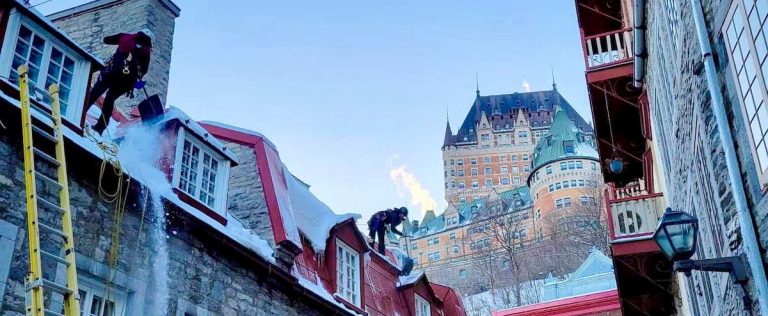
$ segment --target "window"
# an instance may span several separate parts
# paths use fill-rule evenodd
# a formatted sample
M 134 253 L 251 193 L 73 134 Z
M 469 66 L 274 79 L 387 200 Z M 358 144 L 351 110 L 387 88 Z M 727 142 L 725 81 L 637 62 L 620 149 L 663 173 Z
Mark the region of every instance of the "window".
M 549 192 L 553 192 L 555 191 L 555 187 L 554 184 L 550 184 L 549 187 Z
M 511 156 L 511 161 L 517 161 L 518 159 L 518 155 L 516 154 L 512 155 Z
M 577 187 L 577 180 L 571 180 L 570 182 L 570 186 L 573 187 Z
M 492 174 L 492 169 L 489 167 L 485 167 L 484 169 L 484 173 L 485 175 L 489 175 Z
M 449 174 L 451 175 L 449 176 L 455 176 L 455 170 L 451 169 L 453 170 L 450 170 Z
M 456 188 L 456 181 L 451 181 L 451 188 Z
M 459 277 L 461 278 L 465 278 L 467 275 L 467 271 L 464 269 L 460 269 L 459 272 Z
M 457 165 L 462 166 L 460 165 L 464 165 L 464 163 L 463 159 L 458 159 L 457 161 Z
M 562 182 L 562 187 L 565 188 L 569 188 L 570 186 L 570 185 L 569 181 L 566 181 Z
M 518 138 L 527 138 L 528 134 L 526 131 L 522 131 L 518 132 Z
M 489 134 L 481 134 L 481 141 L 489 141 L 490 139 Z
M 471 168 L 471 174 L 472 176 L 476 176 L 480 173 L 478 173 L 478 169 L 476 168 Z
M 501 184 L 504 185 L 509 185 L 509 178 L 507 177 L 502 177 L 501 180 Z
M 517 184 L 516 185 L 520 184 L 520 177 L 516 176 L 514 177 L 513 178 L 513 184 Z
M 493 187 L 493 183 L 492 179 L 485 179 L 485 187 L 487 188 L 491 188 Z
M 411 245 L 411 249 L 414 250 L 418 249 L 418 246 L 416 241 L 413 241 L 415 242 Z
M 536 209 L 536 214 L 535 216 L 537 220 L 540 219 L 541 219 L 541 211 L 539 208 L 537 211 Z
M 529 155 L 527 154 L 523 154 L 522 158 L 526 161 L 529 160 Z
M 79 122 L 82 109 L 81 103 L 85 97 L 87 79 L 90 74 L 87 60 L 71 51 L 51 35 L 20 14 L 11 14 L 6 31 L 9 38 L 3 48 L 3 52 L 10 52 L 2 57 L 0 61 L 2 68 L 1 75 L 10 78 L 13 83 L 18 83 L 17 67 L 26 63 L 29 67 L 28 75 L 32 84 L 47 91 L 48 86 L 55 83 L 59 85 L 59 92 L 61 111 L 63 117 L 73 122 Z
M 500 155 L 499 158 L 500 158 L 500 162 L 506 162 L 507 160 L 507 156 L 505 155 Z
M 430 316 L 431 314 L 431 310 L 430 303 L 419 295 L 418 294 L 414 294 L 416 299 L 416 316 Z
M 515 173 L 519 173 L 519 167 L 517 166 L 512 166 L 512 172 Z
M 584 187 L 585 185 L 585 181 L 583 180 L 578 180 L 578 186 L 580 187 Z
M 459 177 L 463 177 L 464 175 L 464 169 L 458 169 L 457 174 Z
M 575 153 L 574 146 L 574 142 L 571 140 L 567 140 L 569 141 L 563 141 L 563 145 L 565 153 L 568 154 L 573 154 Z
M 79 281 L 78 286 L 78 290 L 80 298 L 80 305 L 81 315 L 88 316 L 112 316 L 125 314 L 125 308 L 126 294 L 118 289 L 110 288 L 109 295 L 105 295 L 104 288 L 96 282 L 92 282 L 84 279 Z
M 473 180 L 472 179 L 471 184 L 472 189 L 478 189 L 479 187 L 479 185 L 478 180 Z
M 524 168 L 524 172 L 530 172 L 530 167 L 529 165 L 525 165 Z
M 555 183 L 555 188 L 556 190 L 560 190 L 562 188 L 562 184 L 559 182 L 557 183 Z
M 502 166 L 501 169 L 501 174 L 507 174 L 508 172 L 508 167 L 506 166 Z
M 450 165 L 452 166 L 455 165 L 455 162 L 452 158 L 450 161 Z
M 563 199 L 563 206 L 565 207 L 569 207 L 573 204 L 571 204 L 571 199 L 570 197 L 566 197 L 564 198 Z
M 455 255 L 456 254 L 460 252 L 460 247 L 457 245 L 453 245 L 452 247 L 452 251 Z
M 722 28 L 726 43 L 726 49 L 732 62 L 732 69 L 735 83 L 740 91 L 738 95 L 744 120 L 748 124 L 750 148 L 761 182 L 766 183 L 768 178 L 768 102 L 765 88 L 768 83 L 768 46 L 766 39 L 768 27 L 764 22 L 768 16 L 768 3 L 764 0 L 758 0 L 756 7 L 752 1 L 732 1 L 732 7 Z
M 475 158 L 471 158 L 470 160 L 470 164 L 472 165 L 476 165 L 477 163 L 477 159 Z
M 561 162 L 560 164 L 560 168 L 561 172 L 563 170 L 567 170 L 567 163 L 565 162 Z
M 509 269 L 510 265 L 510 261 L 508 260 L 503 260 L 502 263 L 501 268 L 504 269 Z
M 596 163 L 595 162 L 591 162 L 591 169 L 593 170 L 597 170 L 596 165 Z
M 583 169 L 583 162 L 581 161 L 576 161 L 576 168 L 579 169 Z
M 548 174 L 548 175 L 552 173 L 552 167 L 550 166 L 546 166 L 545 171 L 546 169 L 546 174 Z
M 575 161 L 569 161 L 568 164 L 568 169 L 571 170 L 572 170 L 576 168 L 575 165 Z
M 337 260 L 337 295 L 357 306 L 361 306 L 360 297 L 360 268 L 359 253 L 354 250 L 337 238 L 336 242 L 337 246 L 337 254 L 336 252 Z
M 194 137 L 187 134 L 184 128 L 180 128 L 179 131 L 174 176 L 176 185 L 179 189 L 217 212 L 222 213 L 225 207 L 228 182 L 229 162 L 213 151 Z
M 485 156 L 487 157 L 484 157 L 484 162 L 487 163 L 491 163 L 491 158 L 489 156 Z
M 464 197 L 460 197 L 459 199 L 459 203 L 463 204 L 466 203 L 466 198 Z
M 556 209 L 560 209 L 563 208 L 563 199 L 557 199 L 555 202 Z
M 449 239 L 453 240 L 456 239 L 456 233 L 450 233 L 449 235 Z

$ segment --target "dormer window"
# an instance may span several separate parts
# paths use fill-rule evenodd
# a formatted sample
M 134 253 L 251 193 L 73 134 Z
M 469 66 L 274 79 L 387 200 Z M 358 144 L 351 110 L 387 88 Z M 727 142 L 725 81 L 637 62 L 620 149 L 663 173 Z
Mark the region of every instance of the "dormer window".
M 79 122 L 86 91 L 87 79 L 89 75 L 89 65 L 88 60 L 70 49 L 45 30 L 16 10 L 13 10 L 10 16 L 2 49 L 3 53 L 0 59 L 0 75 L 10 79 L 12 84 L 18 85 L 18 74 L 16 69 L 21 65 L 25 64 L 29 66 L 29 79 L 33 85 L 43 90 L 47 90 L 48 86 L 55 83 L 59 85 L 59 93 L 62 116 L 71 122 Z M 37 101 L 47 105 L 48 100 L 38 97 Z M 35 93 L 31 93 L 32 98 L 36 97 Z
M 179 131 L 173 181 L 174 187 L 208 207 L 218 214 L 224 214 L 226 203 L 226 198 L 228 183 L 229 161 L 182 127 Z
M 361 299 L 360 254 L 337 238 L 336 242 L 337 280 L 337 295 L 355 306 L 361 306 Z
M 567 141 L 564 141 L 563 144 L 564 150 L 566 154 L 574 154 L 575 152 L 574 146 L 574 142 L 571 140 Z

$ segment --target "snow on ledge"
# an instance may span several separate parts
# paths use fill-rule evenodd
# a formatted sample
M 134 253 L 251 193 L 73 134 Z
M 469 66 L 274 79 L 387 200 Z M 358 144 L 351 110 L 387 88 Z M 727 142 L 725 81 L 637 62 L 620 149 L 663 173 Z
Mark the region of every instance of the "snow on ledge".
M 419 280 L 424 274 L 422 271 L 415 271 L 410 274 L 406 276 L 400 276 L 398 282 L 397 286 L 400 287 L 407 286 L 413 284 Z
M 364 315 L 355 310 L 351 309 L 342 303 L 336 300 L 335 296 L 328 291 L 322 284 L 322 282 L 316 275 L 314 282 L 305 278 L 299 273 L 296 270 L 295 265 L 291 272 L 298 280 L 299 284 L 306 289 L 316 294 L 326 301 L 354 315 Z

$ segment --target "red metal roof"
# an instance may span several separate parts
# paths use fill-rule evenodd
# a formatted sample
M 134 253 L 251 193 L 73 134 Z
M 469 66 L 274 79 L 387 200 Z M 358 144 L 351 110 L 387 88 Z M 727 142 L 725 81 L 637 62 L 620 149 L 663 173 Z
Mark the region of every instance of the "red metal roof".
M 615 311 L 619 316 L 621 308 L 618 290 L 613 290 L 561 299 L 499 311 L 494 312 L 492 316 L 536 316 L 540 315 L 555 316 L 566 316 L 595 315 L 602 313 Z

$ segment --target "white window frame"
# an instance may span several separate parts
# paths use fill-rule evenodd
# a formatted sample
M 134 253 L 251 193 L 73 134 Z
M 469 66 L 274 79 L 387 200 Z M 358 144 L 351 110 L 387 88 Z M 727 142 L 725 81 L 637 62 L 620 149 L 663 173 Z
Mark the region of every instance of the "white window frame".
M 768 75 L 762 68 L 757 46 L 755 42 L 756 38 L 751 26 L 748 14 L 754 10 L 757 15 L 757 6 L 750 2 L 749 7 L 741 0 L 733 0 L 721 30 L 724 38 L 726 51 L 730 60 L 730 66 L 734 84 L 737 90 L 736 94 L 747 132 L 750 152 L 755 163 L 755 169 L 761 184 L 768 183 L 768 158 L 761 161 L 758 146 L 754 138 L 745 98 L 758 98 L 754 95 L 759 94 L 762 106 L 754 111 L 754 122 L 758 124 L 758 129 L 761 129 L 761 137 L 760 147 L 768 146 L 768 136 L 760 125 L 766 117 L 758 118 L 760 111 L 765 112 L 768 108 Z M 735 44 L 735 49 L 731 48 L 733 40 L 728 31 L 737 13 L 742 19 L 743 32 L 742 37 L 747 37 L 748 48 L 749 52 L 740 52 L 740 56 L 749 55 L 743 62 L 734 56 L 734 50 L 740 48 L 740 44 Z M 755 67 L 755 77 L 750 87 L 742 87 L 737 64 L 744 67 L 747 74 L 751 64 Z M 758 36 L 766 40 L 765 36 L 768 35 L 768 20 L 761 27 L 762 33 Z M 763 56 L 762 64 L 768 66 L 768 57 Z M 754 107 L 761 105 L 753 101 Z M 744 93 L 745 89 L 750 92 Z M 766 149 L 763 149 L 764 154 Z
M 416 310 L 415 316 L 431 316 L 431 306 L 429 302 L 418 294 L 414 294 L 415 298 L 415 312 Z
M 104 306 L 103 301 L 98 315 L 90 313 L 94 297 L 94 296 L 98 296 L 106 302 L 105 290 L 103 286 L 96 282 L 81 278 L 78 278 L 78 285 L 80 298 L 81 312 L 83 316 L 102 316 L 104 311 Z M 126 308 L 127 294 L 121 290 L 111 287 L 109 290 L 109 300 L 114 303 L 115 312 L 114 313 L 115 316 L 121 316 L 126 314 Z
M 85 102 L 88 78 L 90 77 L 90 64 L 86 57 L 76 53 L 41 26 L 28 18 L 14 7 L 10 12 L 6 30 L 2 46 L 2 51 L 5 52 L 0 58 L 0 76 L 6 78 L 10 78 L 12 62 L 18 39 L 18 34 L 22 24 L 31 31 L 45 40 L 45 45 L 42 58 L 42 64 L 40 68 L 40 79 L 44 85 L 47 75 L 48 69 L 50 65 L 50 58 L 53 47 L 60 51 L 68 57 L 74 60 L 75 64 L 69 98 L 66 102 L 68 106 L 65 114 L 62 118 L 76 125 L 79 125 Z M 44 102 L 39 102 L 47 107 L 50 106 Z M 39 87 L 45 90 L 49 87 Z
M 360 254 L 338 238 L 336 240 L 336 267 L 337 271 L 336 276 L 336 295 L 354 305 L 360 307 L 361 305 L 361 277 Z M 342 280 L 345 280 L 350 277 L 347 274 L 347 266 L 354 267 L 352 279 L 355 288 L 350 291 L 344 287 Z M 346 252 L 350 254 L 353 259 L 352 265 L 351 266 L 343 260 L 343 252 Z M 354 295 L 354 297 L 350 297 L 349 294 Z
M 179 128 L 177 140 L 173 176 L 173 187 L 213 210 L 220 215 L 225 216 L 227 195 L 228 190 L 230 166 L 230 161 L 214 150 L 208 145 L 199 140 L 197 136 L 189 132 L 183 126 Z M 198 147 L 201 151 L 201 157 L 198 163 L 198 179 L 196 184 L 199 190 L 200 184 L 202 180 L 203 171 L 202 153 L 206 153 L 210 156 L 218 161 L 218 166 L 216 172 L 216 179 L 214 196 L 215 200 L 213 208 L 199 198 L 198 194 L 192 195 L 183 190 L 179 187 L 181 175 L 181 167 L 184 142 L 186 140 Z

